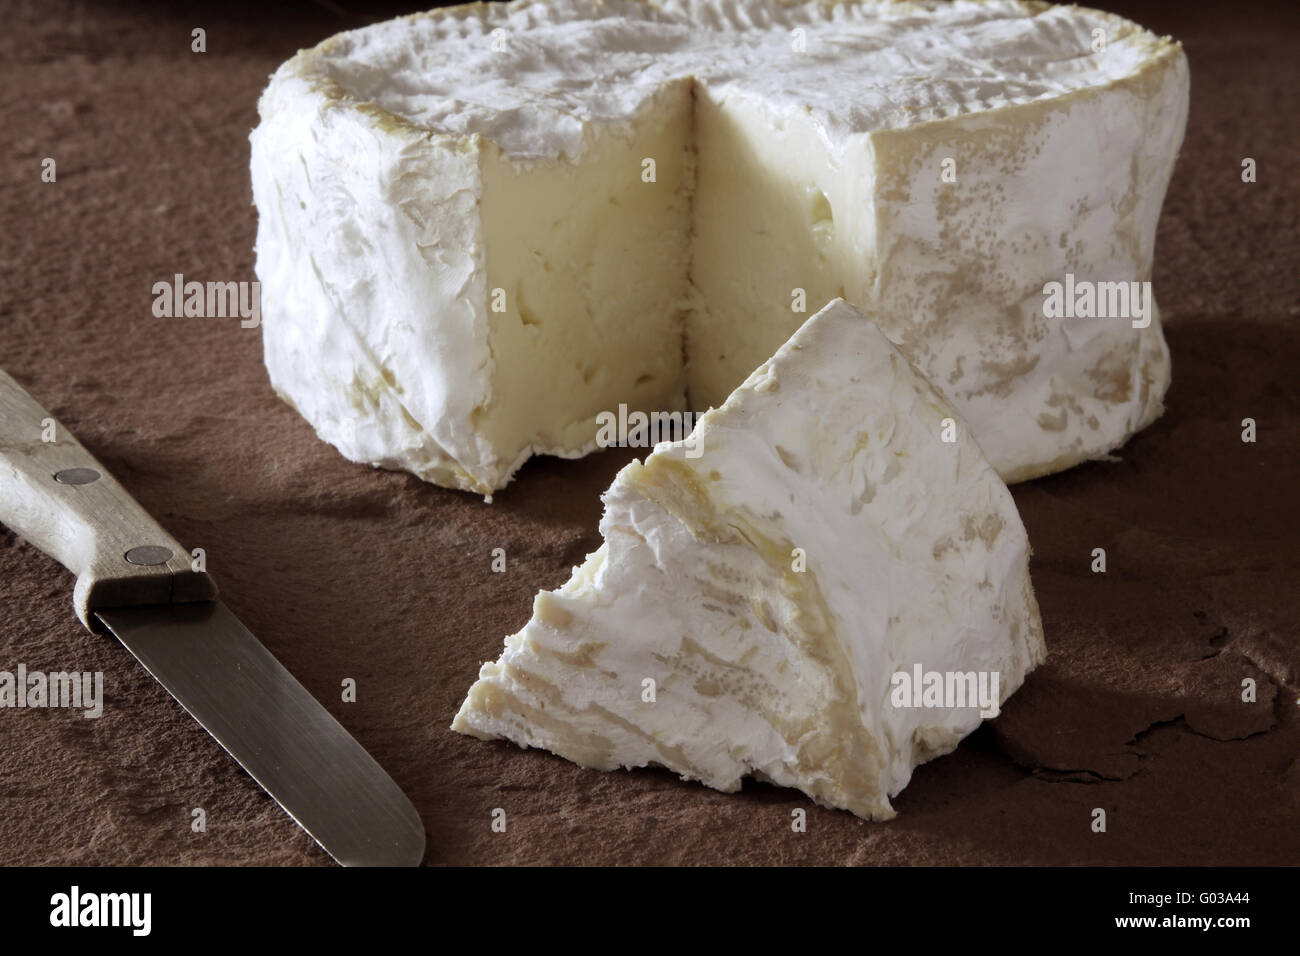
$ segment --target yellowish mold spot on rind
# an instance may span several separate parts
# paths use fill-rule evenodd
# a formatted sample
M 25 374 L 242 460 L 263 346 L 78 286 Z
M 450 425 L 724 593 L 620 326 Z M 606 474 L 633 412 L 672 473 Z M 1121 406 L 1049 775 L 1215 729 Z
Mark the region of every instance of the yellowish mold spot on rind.
M 864 817 L 887 820 L 895 815 L 886 794 L 878 790 L 884 762 L 878 743 L 864 728 L 853 670 L 840 636 L 831 627 L 832 618 L 812 568 L 796 573 L 788 563 L 794 542 L 760 531 L 756 520 L 735 510 L 719 514 L 705 491 L 704 479 L 684 460 L 652 454 L 643 465 L 632 463 L 623 474 L 623 480 L 680 521 L 698 540 L 749 547 L 760 557 L 780 583 L 781 603 L 792 612 L 785 621 L 770 621 L 754 612 L 762 623 L 791 642 L 822 668 L 835 693 L 825 707 L 823 723 L 801 739 L 793 770 L 812 779 L 800 786 L 819 803 L 843 806 Z M 779 721 L 764 713 L 780 732 Z
M 536 595 L 533 608 L 534 614 L 539 621 L 557 630 L 565 630 L 571 626 L 573 619 L 572 614 L 556 602 L 550 592 L 542 591 Z
M 595 670 L 605 676 L 615 679 L 619 676 L 615 672 L 597 667 L 597 663 L 600 656 L 609 645 L 605 642 L 589 642 L 580 645 L 570 653 L 541 643 L 530 643 L 530 650 L 540 656 L 547 656 L 577 670 Z

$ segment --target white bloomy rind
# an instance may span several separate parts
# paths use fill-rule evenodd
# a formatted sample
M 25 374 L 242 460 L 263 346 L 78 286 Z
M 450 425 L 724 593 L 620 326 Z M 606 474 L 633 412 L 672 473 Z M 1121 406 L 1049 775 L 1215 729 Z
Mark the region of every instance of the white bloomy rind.
M 660 444 L 645 462 L 626 465 L 604 496 L 603 543 L 559 590 L 538 594 L 530 623 L 507 640 L 499 661 L 484 664 L 452 726 L 456 731 L 545 749 L 597 770 L 658 765 L 723 791 L 736 791 L 746 775 L 798 788 L 820 803 L 879 820 L 894 815 L 888 799 L 906 786 L 916 765 L 952 749 L 982 721 L 978 707 L 908 708 L 891 703 L 891 676 L 921 666 L 925 671 L 998 674 L 999 705 L 1046 655 L 1028 570 L 1029 544 L 1011 495 L 953 411 L 865 316 L 839 299 L 814 316 L 731 396 L 697 423 L 698 458 L 681 442 Z
M 1189 76 L 1181 48 L 1109 13 L 1017 1 L 830 4 L 773 0 L 529 0 L 448 8 L 341 34 L 283 64 L 263 95 L 251 151 L 266 362 L 274 388 L 350 459 L 409 470 L 430 481 L 491 495 L 535 452 L 577 457 L 593 449 L 597 414 L 624 404 L 644 410 L 715 406 L 822 304 L 839 295 L 869 310 L 883 330 L 961 411 L 1004 479 L 1020 480 L 1103 455 L 1159 415 L 1171 371 L 1157 313 L 1144 329 L 1122 319 L 1045 319 L 1042 287 L 1060 280 L 1149 281 L 1158 215 L 1186 121 Z M 791 311 L 794 288 L 806 291 L 808 310 Z

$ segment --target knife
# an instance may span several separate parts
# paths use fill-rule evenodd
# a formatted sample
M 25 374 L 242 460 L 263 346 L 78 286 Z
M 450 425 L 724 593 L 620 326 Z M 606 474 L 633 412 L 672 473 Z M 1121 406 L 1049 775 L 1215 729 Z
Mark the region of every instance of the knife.
M 425 831 L 416 809 L 380 766 L 217 598 L 216 585 L 206 572 L 192 569 L 190 553 L 162 529 L 92 455 L 8 374 L 0 369 L 0 521 L 77 575 L 73 601 L 78 618 L 93 634 L 112 633 L 148 671 L 331 856 L 342 865 L 415 866 L 425 852 Z

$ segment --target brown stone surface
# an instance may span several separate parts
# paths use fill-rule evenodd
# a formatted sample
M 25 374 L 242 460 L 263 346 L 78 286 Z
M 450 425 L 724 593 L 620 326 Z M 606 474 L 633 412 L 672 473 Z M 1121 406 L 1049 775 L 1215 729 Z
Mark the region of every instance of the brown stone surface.
M 495 504 L 345 461 L 270 391 L 260 360 L 260 336 L 227 319 L 154 319 L 151 283 L 179 272 L 196 279 L 252 280 L 255 212 L 250 203 L 247 137 L 267 75 L 297 48 L 395 10 L 359 15 L 351 4 L 80 4 L 27 0 L 7 4 L 0 46 L 4 226 L 0 239 L 0 362 L 68 425 L 182 542 L 204 548 L 229 606 L 390 771 L 420 810 L 429 832 L 429 863 L 763 863 L 1300 864 L 1300 498 L 1300 303 L 1296 266 L 1300 149 L 1294 101 L 1300 34 L 1291 4 L 1124 3 L 1116 9 L 1186 42 L 1193 86 L 1190 126 L 1160 227 L 1155 280 L 1175 361 L 1167 415 L 1106 463 L 1091 464 L 1014 489 L 1036 552 L 1032 567 L 1051 656 L 995 722 L 917 773 L 885 825 L 813 806 L 799 793 L 756 784 L 726 796 L 657 771 L 593 773 L 547 754 L 458 736 L 446 729 L 477 669 L 528 616 L 534 591 L 555 586 L 598 540 L 599 495 L 629 453 L 531 462 Z M 60 710 L 0 710 L 0 864 L 329 864 L 322 853 L 115 642 L 85 634 L 71 612 L 72 577 L 32 547 L 0 529 L 0 669 L 103 670 L 108 701 L 99 721 Z M 489 574 L 491 548 L 507 549 L 509 573 Z M 1091 548 L 1107 548 L 1108 573 L 1089 572 Z M 1243 156 L 1258 160 L 1259 183 L 1239 181 Z M 807 834 L 790 831 L 793 807 L 809 807 Z M 489 832 L 492 808 L 508 810 L 507 834 Z M 58 183 L 40 182 L 40 159 L 57 159 Z M 192 27 L 207 29 L 207 54 L 190 53 Z M 359 702 L 340 703 L 340 681 L 358 680 Z M 1108 810 L 1108 833 L 1090 832 L 1092 808 Z M 1258 420 L 1258 443 L 1240 442 L 1240 421 Z M 190 832 L 192 807 L 206 809 L 208 833 Z M 1240 702 L 1241 678 L 1256 679 L 1258 702 Z

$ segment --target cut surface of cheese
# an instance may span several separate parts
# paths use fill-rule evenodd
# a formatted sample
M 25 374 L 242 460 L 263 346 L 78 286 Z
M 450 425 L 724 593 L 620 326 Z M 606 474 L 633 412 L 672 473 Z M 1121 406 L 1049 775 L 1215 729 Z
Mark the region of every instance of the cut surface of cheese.
M 1157 218 L 1185 124 L 1189 78 L 1181 48 L 1109 13 L 1013 0 L 825 3 L 770 0 L 527 0 L 447 8 L 338 35 L 292 58 L 270 80 L 251 141 L 266 362 L 273 386 L 350 459 L 409 470 L 430 481 L 491 495 L 534 453 L 575 456 L 594 450 L 598 413 L 619 407 L 670 410 L 716 406 L 822 304 L 839 295 L 867 309 L 888 337 L 961 411 L 1001 475 L 1017 481 L 1103 455 L 1160 414 L 1170 363 L 1153 301 L 1139 328 L 1122 318 L 1045 317 L 1046 283 L 1149 281 Z
M 799 789 L 820 803 L 879 820 L 893 816 L 890 799 L 907 785 L 915 765 L 949 751 L 982 721 L 977 701 L 935 697 L 926 707 L 898 691 L 897 674 L 955 675 L 993 689 L 985 714 L 996 710 L 1046 654 L 1029 572 L 1027 539 L 1012 496 L 949 405 L 860 311 L 836 299 L 806 323 L 721 406 L 703 415 L 689 441 L 661 444 L 642 462 L 626 465 L 604 496 L 603 543 L 559 590 L 538 594 L 530 623 L 507 640 L 499 661 L 485 663 L 452 725 L 458 732 L 546 749 L 592 769 L 658 765 L 723 791 L 736 791 L 747 776 Z

